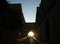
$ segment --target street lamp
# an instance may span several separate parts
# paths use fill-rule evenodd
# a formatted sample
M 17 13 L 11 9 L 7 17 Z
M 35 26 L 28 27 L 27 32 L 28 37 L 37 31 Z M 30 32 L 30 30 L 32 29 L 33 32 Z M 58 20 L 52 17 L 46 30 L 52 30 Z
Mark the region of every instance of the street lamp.
M 30 31 L 28 34 L 29 37 L 34 37 L 34 32 Z

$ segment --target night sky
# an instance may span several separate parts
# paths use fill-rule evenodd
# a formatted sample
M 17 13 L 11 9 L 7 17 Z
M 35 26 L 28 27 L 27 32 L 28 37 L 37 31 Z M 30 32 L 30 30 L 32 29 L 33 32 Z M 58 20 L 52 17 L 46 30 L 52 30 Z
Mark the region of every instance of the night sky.
M 36 10 L 39 5 L 41 2 L 41 0 L 8 0 L 10 4 L 11 3 L 21 3 L 22 5 L 22 9 L 24 16 L 26 22 L 35 22 L 36 18 Z

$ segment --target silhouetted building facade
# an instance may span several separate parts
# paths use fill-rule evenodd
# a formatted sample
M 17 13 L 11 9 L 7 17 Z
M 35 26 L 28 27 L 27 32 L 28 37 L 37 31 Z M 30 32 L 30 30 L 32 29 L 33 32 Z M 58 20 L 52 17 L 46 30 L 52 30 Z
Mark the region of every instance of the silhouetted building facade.
M 60 36 L 59 36 L 60 32 L 59 32 L 60 30 L 59 30 L 60 29 L 60 5 L 59 5 L 60 4 L 60 1 L 59 0 L 42 0 L 41 4 L 40 4 L 40 7 L 39 7 L 40 9 L 39 9 L 39 12 L 40 12 L 39 14 L 37 13 L 37 16 L 36 16 L 36 26 L 39 27 L 39 30 L 42 30 L 43 29 L 46 34 L 46 39 L 49 40 L 49 44 L 57 44 L 57 43 L 60 43 L 59 41 L 60 41 Z M 43 28 L 41 29 L 41 28 Z
M 22 32 L 25 24 L 25 21 L 23 16 L 21 4 L 9 4 L 4 0 L 0 0 L 1 3 L 0 4 L 1 8 L 0 6 L 0 44 L 17 44 L 18 43 L 18 39 L 17 41 L 19 34 L 18 36 L 19 32 Z
M 42 41 L 46 41 L 47 37 L 46 39 L 46 30 L 45 23 L 45 19 L 43 23 L 41 20 L 41 19 L 43 16 L 42 12 L 43 12 L 42 8 L 41 7 L 37 7 L 36 19 L 36 23 L 35 24 L 37 31 L 38 29 L 37 33 L 38 31 L 39 40 Z
M 25 24 L 25 21 L 23 15 L 21 4 L 9 4 L 10 12 L 12 13 L 10 14 L 12 17 L 11 20 L 13 20 L 12 22 L 15 22 L 15 24 L 17 24 L 16 27 L 18 27 L 22 29 L 23 25 Z M 14 16 L 14 19 L 13 19 Z M 15 27 L 14 28 L 16 29 Z M 20 29 L 17 29 L 20 30 Z M 13 12 L 15 12 L 13 13 Z M 14 19 L 16 19 L 14 20 Z M 22 30 L 21 31 L 22 32 Z M 15 26 L 15 25 L 14 26 Z M 18 26 L 17 25 L 18 25 Z
M 36 30 L 35 27 L 35 23 L 25 23 L 25 28 L 26 28 L 25 32 L 27 32 L 31 31 Z

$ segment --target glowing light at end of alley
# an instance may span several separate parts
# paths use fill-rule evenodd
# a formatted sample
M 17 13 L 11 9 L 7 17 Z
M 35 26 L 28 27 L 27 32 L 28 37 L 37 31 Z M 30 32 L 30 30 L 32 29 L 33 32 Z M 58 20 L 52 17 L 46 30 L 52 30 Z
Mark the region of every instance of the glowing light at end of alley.
M 34 34 L 31 30 L 28 34 L 29 37 L 34 37 Z

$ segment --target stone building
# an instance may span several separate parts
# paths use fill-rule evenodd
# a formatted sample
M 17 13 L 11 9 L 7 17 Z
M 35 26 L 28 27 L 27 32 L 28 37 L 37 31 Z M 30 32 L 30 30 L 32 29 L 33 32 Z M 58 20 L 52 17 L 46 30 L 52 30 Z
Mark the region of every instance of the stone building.
M 23 32 L 24 24 L 25 26 L 25 21 L 23 15 L 21 4 L 10 4 L 4 0 L 0 0 L 0 2 L 3 2 L 1 3 L 0 4 L 0 44 L 17 44 L 18 42 L 18 40 L 17 40 L 19 37 L 19 32 Z
M 37 14 L 36 19 L 36 26 L 38 26 L 39 30 L 42 30 L 43 29 L 44 30 L 43 34 L 45 31 L 45 34 L 43 35 L 46 35 L 46 39 L 49 41 L 49 44 L 55 44 L 60 43 L 59 40 L 60 42 L 60 35 L 59 37 L 60 32 L 59 28 L 60 30 L 60 4 L 59 6 L 60 2 L 59 0 L 42 0 L 42 1 L 39 8 L 40 8 L 39 11 L 41 13 Z M 37 24 L 37 22 L 38 22 L 38 23 Z M 41 31 L 41 32 L 42 32 L 43 31 Z M 42 29 L 41 29 L 41 28 L 42 28 Z M 44 36 L 44 37 L 45 37 L 45 36 Z

